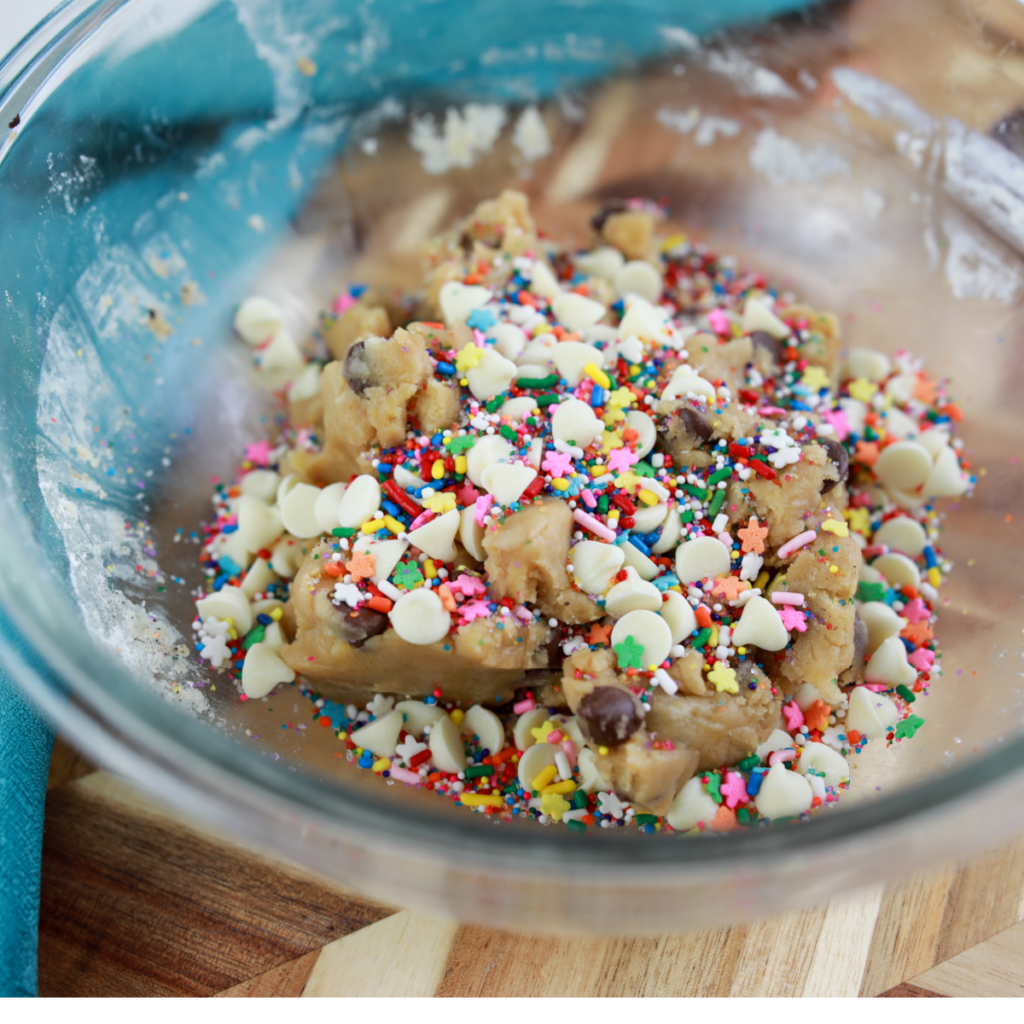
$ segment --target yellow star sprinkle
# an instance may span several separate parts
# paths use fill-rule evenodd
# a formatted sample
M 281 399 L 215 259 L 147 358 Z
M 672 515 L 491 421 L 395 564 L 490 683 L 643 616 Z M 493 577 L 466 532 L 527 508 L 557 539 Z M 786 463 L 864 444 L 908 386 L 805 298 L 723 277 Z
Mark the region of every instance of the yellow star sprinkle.
M 483 350 L 477 347 L 474 343 L 470 343 L 460 350 L 456 359 L 456 368 L 460 373 L 464 373 L 468 370 L 476 367 L 483 355 Z
M 812 365 L 807 367 L 801 379 L 801 383 L 813 391 L 817 391 L 821 389 L 829 387 L 830 381 L 828 375 L 821 367 Z
M 424 504 L 430 510 L 439 515 L 452 510 L 456 509 L 456 496 L 448 492 L 442 492 L 425 499 Z
M 607 399 L 607 405 L 619 408 L 625 408 L 632 404 L 636 401 L 636 397 L 630 389 L 625 387 L 621 387 L 610 393 Z
M 866 537 L 870 535 L 871 530 L 870 525 L 870 516 L 867 509 L 863 508 L 845 509 L 844 514 L 851 528 L 856 532 Z
M 620 407 L 609 407 L 603 417 L 603 422 L 608 426 L 614 426 L 625 419 L 625 413 Z
M 849 531 L 846 523 L 842 521 L 834 519 L 826 519 L 821 525 L 822 530 L 833 534 L 839 537 L 845 537 L 849 535 Z M 867 511 L 862 509 L 861 511 Z
M 542 812 L 548 815 L 556 822 L 560 821 L 564 813 L 570 809 L 571 804 L 560 795 L 556 794 L 546 794 L 541 797 L 541 806 Z
M 714 669 L 708 675 L 708 680 L 714 684 L 717 692 L 721 692 L 738 693 L 739 689 L 736 679 L 736 674 L 734 670 L 728 667 L 723 662 L 717 662 Z
M 530 731 L 537 743 L 546 743 L 548 734 L 554 731 L 554 726 L 551 720 L 547 719 L 540 727 L 530 729 Z
M 611 451 L 622 447 L 623 441 L 621 431 L 616 430 L 614 431 L 605 431 L 601 438 L 602 454 L 605 455 Z M 624 418 L 624 412 L 618 414 Z
M 849 384 L 849 393 L 851 397 L 866 403 L 870 401 L 873 395 L 877 392 L 878 388 L 877 384 L 862 377 Z
M 634 472 L 627 472 L 616 477 L 615 483 L 618 488 L 624 489 L 632 493 L 638 488 L 642 486 L 642 481 Z

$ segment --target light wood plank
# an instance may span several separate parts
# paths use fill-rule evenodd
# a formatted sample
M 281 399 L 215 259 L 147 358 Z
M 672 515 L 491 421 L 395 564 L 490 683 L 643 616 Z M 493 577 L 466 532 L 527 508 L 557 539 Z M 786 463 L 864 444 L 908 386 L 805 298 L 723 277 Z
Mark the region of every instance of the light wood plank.
M 913 985 L 949 996 L 962 997 L 1024 997 L 1024 924 L 1018 924 L 912 979 Z
M 800 994 L 811 966 L 816 946 L 826 915 L 825 908 L 814 907 L 755 922 L 749 926 L 747 938 L 742 950 L 739 965 L 729 995 L 747 997 L 778 996 L 792 997 Z
M 426 997 L 434 995 L 442 979 L 451 946 L 459 926 L 453 921 L 408 911 L 403 911 L 323 948 L 303 992 L 303 997 Z
M 320 954 L 320 950 L 315 950 L 298 958 L 216 994 L 217 997 L 240 998 L 293 998 L 301 995 Z
M 867 964 L 874 928 L 877 921 L 885 887 L 881 884 L 851 897 L 830 901 L 818 939 L 810 969 L 801 994 L 806 997 L 853 997 L 858 995 Z

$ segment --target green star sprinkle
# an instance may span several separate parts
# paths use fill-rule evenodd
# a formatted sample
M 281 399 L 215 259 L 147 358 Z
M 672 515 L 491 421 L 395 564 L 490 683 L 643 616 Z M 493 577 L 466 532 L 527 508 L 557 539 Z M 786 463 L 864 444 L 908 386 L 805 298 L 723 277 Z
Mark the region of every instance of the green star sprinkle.
M 640 644 L 630 635 L 621 642 L 612 646 L 618 658 L 618 665 L 619 669 L 628 668 L 641 669 L 644 647 Z
M 448 443 L 448 449 L 454 455 L 459 454 L 473 447 L 476 439 L 470 436 L 454 437 Z
M 708 776 L 707 790 L 715 802 L 721 804 L 724 799 L 720 791 L 720 788 L 722 780 L 720 775 L 714 772 L 708 772 Z
M 913 737 L 919 728 L 925 724 L 924 719 L 912 713 L 908 718 L 898 722 L 895 728 L 895 739 L 900 740 Z

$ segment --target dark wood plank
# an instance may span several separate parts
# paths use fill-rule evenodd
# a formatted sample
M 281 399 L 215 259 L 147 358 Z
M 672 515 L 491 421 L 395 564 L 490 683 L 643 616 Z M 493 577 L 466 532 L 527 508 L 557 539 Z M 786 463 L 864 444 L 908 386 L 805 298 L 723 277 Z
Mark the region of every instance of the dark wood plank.
M 58 736 L 54 743 L 47 783 L 47 791 L 63 786 L 94 772 L 96 768 L 89 762 L 83 758 L 71 747 Z
M 198 832 L 175 819 L 147 809 L 145 805 L 110 798 L 97 783 L 103 772 L 51 792 L 48 798 L 43 860 L 40 926 L 39 991 L 44 996 L 208 995 L 232 988 L 390 915 L 393 910 L 323 886 L 300 874 Z
M 222 992 L 216 993 L 217 997 L 280 998 L 291 998 L 301 996 L 315 964 L 320 954 L 320 950 L 315 950 L 293 961 L 282 965 Z
M 947 997 L 939 993 L 933 992 L 909 983 L 904 982 L 886 991 L 878 994 L 877 998 L 945 998 Z

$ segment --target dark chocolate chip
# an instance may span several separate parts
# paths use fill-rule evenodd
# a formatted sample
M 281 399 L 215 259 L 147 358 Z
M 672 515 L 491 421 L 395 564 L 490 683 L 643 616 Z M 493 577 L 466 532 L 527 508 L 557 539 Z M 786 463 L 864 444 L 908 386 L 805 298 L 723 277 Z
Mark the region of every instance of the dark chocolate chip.
M 762 348 L 767 351 L 776 365 L 781 365 L 781 345 L 779 339 L 764 331 L 758 330 L 753 332 L 750 336 L 752 344 L 755 349 Z
M 548 660 L 547 664 L 549 669 L 560 669 L 563 663 L 564 657 L 560 644 L 561 638 L 559 629 L 553 629 L 550 639 L 545 646 L 548 654 Z
M 468 232 L 464 231 L 460 234 L 459 243 L 460 247 L 465 255 L 471 255 L 474 249 L 474 240 Z
M 604 204 L 591 218 L 591 224 L 594 230 L 599 234 L 603 231 L 603 228 L 608 218 L 614 214 L 623 212 L 628 208 L 626 200 L 620 199 L 613 199 Z
M 388 628 L 389 622 L 388 616 L 365 605 L 354 611 L 347 603 L 341 602 L 336 605 L 338 609 L 340 621 L 339 631 L 346 642 L 357 648 L 362 646 L 368 638 L 382 633 Z
M 616 687 L 598 686 L 583 698 L 577 711 L 583 731 L 592 742 L 601 746 L 615 747 L 623 743 L 641 727 L 642 719 L 633 697 L 626 691 Z
M 1024 108 L 1020 108 L 1001 119 L 990 129 L 989 134 L 991 138 L 1019 157 L 1024 157 Z
M 343 375 L 350 388 L 358 397 L 363 397 L 367 388 L 373 385 L 373 376 L 366 358 L 366 345 L 364 341 L 359 341 L 352 345 L 346 353 L 343 364 Z
M 19 126 L 21 122 L 20 113 L 16 113 L 13 119 L 8 124 L 9 129 L 13 129 Z
M 821 494 L 829 493 L 838 483 L 844 482 L 847 478 L 849 470 L 849 455 L 844 445 L 837 441 L 830 438 L 818 438 L 817 443 L 824 448 L 830 461 L 835 465 L 839 477 L 838 481 L 828 480 L 824 481 L 821 487 Z
M 677 415 L 680 421 L 689 434 L 704 442 L 708 441 L 713 436 L 713 428 L 701 414 L 692 408 L 685 405 L 678 410 Z

